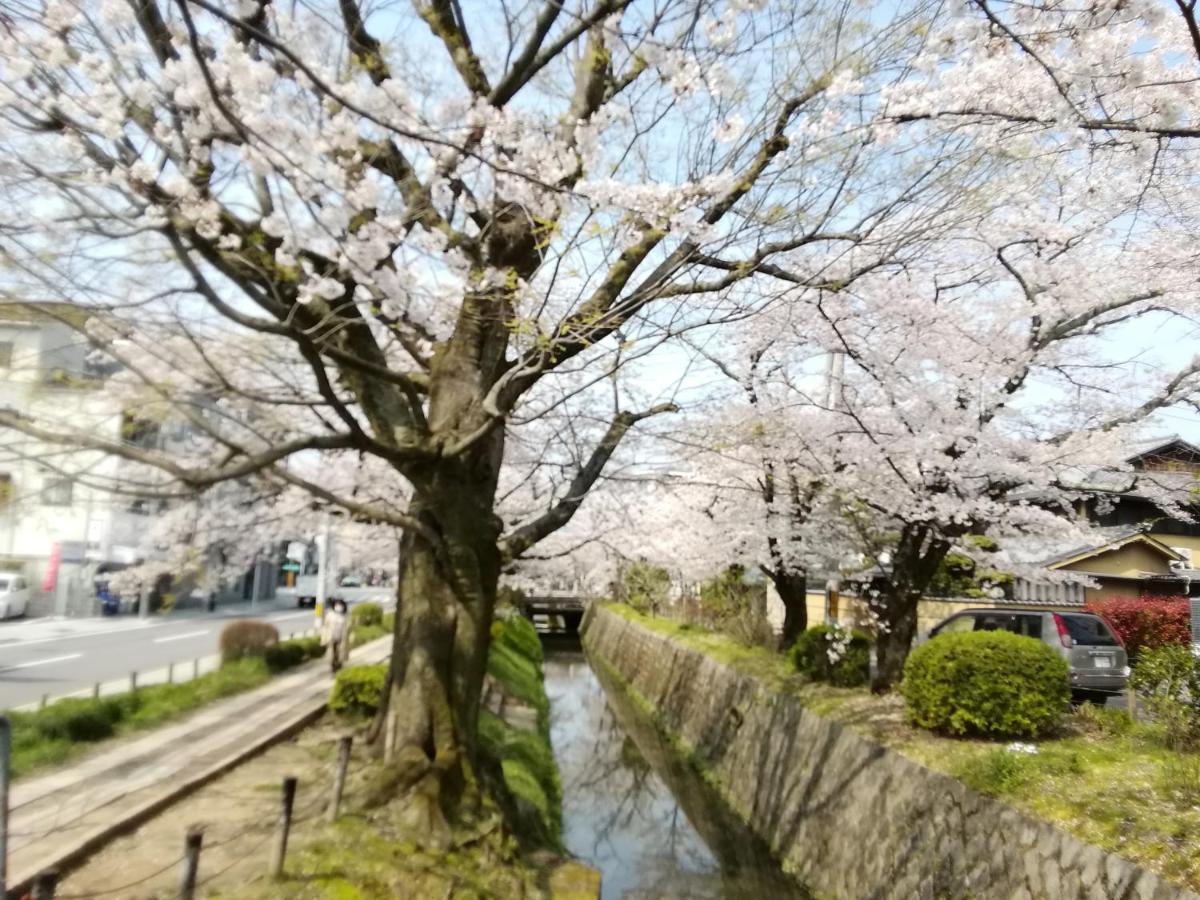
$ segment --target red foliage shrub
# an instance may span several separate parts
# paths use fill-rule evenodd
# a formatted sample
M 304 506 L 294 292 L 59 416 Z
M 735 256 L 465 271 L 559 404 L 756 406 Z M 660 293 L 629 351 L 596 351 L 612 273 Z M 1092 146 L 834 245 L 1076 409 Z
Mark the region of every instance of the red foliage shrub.
M 1089 601 L 1084 609 L 1103 618 L 1123 642 L 1131 656 L 1135 656 L 1143 649 L 1150 649 L 1173 644 L 1189 644 L 1191 640 L 1190 613 L 1187 597 L 1105 598 Z

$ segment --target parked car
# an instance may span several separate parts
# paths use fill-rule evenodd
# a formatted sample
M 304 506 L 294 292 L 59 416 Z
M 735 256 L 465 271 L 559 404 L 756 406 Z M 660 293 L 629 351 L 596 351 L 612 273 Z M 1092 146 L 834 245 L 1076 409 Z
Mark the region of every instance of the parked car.
M 22 616 L 26 613 L 30 595 L 28 583 L 22 575 L 15 573 L 0 573 L 0 620 Z
M 1100 617 L 1082 612 L 991 609 L 970 609 L 953 615 L 930 630 L 929 640 L 941 634 L 970 631 L 1005 630 L 1039 640 L 1056 650 L 1069 664 L 1071 694 L 1077 700 L 1104 703 L 1108 696 L 1125 690 L 1130 673 L 1126 651 L 1119 639 Z

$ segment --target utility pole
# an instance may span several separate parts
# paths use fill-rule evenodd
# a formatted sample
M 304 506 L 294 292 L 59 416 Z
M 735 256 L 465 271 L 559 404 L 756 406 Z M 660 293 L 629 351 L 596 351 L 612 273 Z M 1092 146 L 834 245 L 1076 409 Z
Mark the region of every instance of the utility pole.
M 824 378 L 824 390 L 825 408 L 832 410 L 842 407 L 842 384 L 845 366 L 845 354 L 835 351 L 828 354 Z
M 328 568 L 331 562 L 330 555 L 330 513 L 326 511 L 322 514 L 321 530 L 317 538 L 318 562 L 316 594 L 314 609 L 315 617 L 319 628 L 322 619 L 327 598 Z
M 256 608 L 259 598 L 262 580 L 262 566 L 261 551 L 255 554 L 253 566 L 252 581 L 252 588 L 250 602 L 252 614 Z

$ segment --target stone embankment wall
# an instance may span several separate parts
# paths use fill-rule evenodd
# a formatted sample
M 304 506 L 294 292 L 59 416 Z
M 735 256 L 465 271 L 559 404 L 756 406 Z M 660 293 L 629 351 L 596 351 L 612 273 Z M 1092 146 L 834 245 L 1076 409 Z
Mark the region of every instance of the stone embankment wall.
M 1079 840 L 1004 803 L 980 795 L 949 776 L 929 770 L 835 722 L 804 709 L 796 699 L 770 690 L 753 678 L 597 605 L 584 621 L 584 646 L 593 661 L 609 669 L 654 710 L 660 727 L 684 745 L 720 789 L 729 805 L 772 847 L 790 871 L 822 898 L 957 898 L 1145 900 L 1200 900 L 1194 893 L 1173 886 L 1134 863 Z

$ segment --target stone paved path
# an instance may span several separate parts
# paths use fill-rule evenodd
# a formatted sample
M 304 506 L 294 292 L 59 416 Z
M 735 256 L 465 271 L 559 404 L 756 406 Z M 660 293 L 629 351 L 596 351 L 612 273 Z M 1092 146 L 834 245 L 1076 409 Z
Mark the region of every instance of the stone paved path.
M 115 741 L 71 766 L 17 782 L 10 791 L 8 886 L 13 896 L 43 870 L 70 865 L 101 847 L 114 835 L 169 805 L 172 801 L 313 720 L 325 707 L 332 678 L 323 659 L 272 680 L 262 687 L 209 705 L 184 719 L 141 736 Z M 390 636 L 354 650 L 352 664 L 380 662 L 389 656 Z

